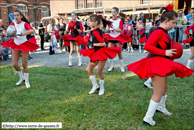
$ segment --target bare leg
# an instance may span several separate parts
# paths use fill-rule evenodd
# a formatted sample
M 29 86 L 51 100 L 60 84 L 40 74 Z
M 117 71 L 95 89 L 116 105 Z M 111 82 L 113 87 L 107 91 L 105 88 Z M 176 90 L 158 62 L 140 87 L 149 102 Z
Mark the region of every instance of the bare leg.
M 24 71 L 24 73 L 29 73 L 28 68 L 28 60 L 29 52 L 23 52 L 22 55 L 22 63 Z
M 110 66 L 108 70 L 110 73 L 114 68 L 113 59 L 110 59 Z M 108 47 L 114 47 L 114 43 L 110 42 L 108 43 Z
M 98 70 L 98 74 L 100 79 L 103 80 L 104 80 L 103 70 L 105 66 L 106 62 L 107 61 L 99 61 Z
M 166 77 L 161 77 L 157 75 L 156 74 L 153 78 L 152 76 L 152 82 L 153 86 L 154 94 L 153 94 L 151 99 L 150 102 L 148 109 L 148 110 L 145 117 L 143 119 L 144 122 L 148 124 L 154 126 L 155 124 L 155 120 L 154 122 L 153 117 L 158 106 L 162 96 L 165 94 L 167 86 L 167 77 L 165 76 Z
M 69 55 L 71 55 L 72 57 L 74 50 L 74 45 L 75 45 L 74 41 L 70 41 L 70 51 Z
M 12 60 L 13 64 L 13 65 L 16 71 L 21 71 L 21 69 L 18 64 L 19 56 L 20 58 L 21 51 L 13 49 L 12 52 L 12 58 L 13 62 Z
M 80 54 L 80 45 L 77 44 L 76 48 L 78 56 L 79 58 Z
M 90 62 L 86 69 L 87 72 L 89 76 L 94 76 L 93 70 L 98 63 L 100 61 L 96 61 L 94 62 Z
M 193 46 L 189 48 L 191 49 L 191 54 L 191 56 L 190 54 L 189 60 L 193 60 L 194 56 L 194 46 Z
M 123 60 L 122 51 L 117 55 L 119 56 L 120 66 L 121 72 L 125 72 L 123 64 Z M 118 46 L 116 47 L 121 47 L 123 46 L 119 43 L 115 44 Z
M 117 55 L 119 56 L 119 60 L 123 59 L 122 52 L 122 51 Z M 120 43 L 116 43 L 117 48 L 118 47 L 121 47 L 122 49 L 122 45 Z
M 152 76 L 152 81 L 154 94 L 152 96 L 151 100 L 153 100 L 155 102 L 160 102 L 161 97 L 165 94 L 167 86 L 167 77 L 163 77 L 156 75 L 153 77 Z

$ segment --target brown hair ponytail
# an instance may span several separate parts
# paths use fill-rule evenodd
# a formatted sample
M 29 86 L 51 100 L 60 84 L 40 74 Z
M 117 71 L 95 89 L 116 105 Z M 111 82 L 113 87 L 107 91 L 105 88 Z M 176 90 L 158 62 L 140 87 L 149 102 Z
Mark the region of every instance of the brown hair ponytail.
M 120 8 L 114 7 L 111 9 L 117 10 L 115 11 L 119 13 L 119 16 L 123 17 L 125 20 L 126 17 L 127 16 L 118 9 Z
M 19 10 L 15 10 L 14 12 L 19 12 L 22 17 L 21 20 L 29 24 L 30 26 L 30 23 L 27 19 Z
M 98 23 L 99 25 L 101 21 L 99 20 L 103 20 L 102 21 L 104 28 L 106 28 L 106 25 L 111 25 L 113 23 L 110 21 L 108 21 L 104 19 L 104 18 L 99 16 L 99 15 L 94 14 L 90 16 L 90 19 L 93 21 L 98 21 Z

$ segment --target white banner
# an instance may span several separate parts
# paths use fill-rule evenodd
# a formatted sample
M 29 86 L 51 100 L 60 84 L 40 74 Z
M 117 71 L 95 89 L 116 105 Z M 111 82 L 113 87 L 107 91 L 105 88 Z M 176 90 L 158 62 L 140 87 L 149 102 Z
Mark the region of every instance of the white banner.
M 25 129 L 30 128 L 41 128 L 48 129 L 46 128 L 51 129 L 58 129 L 62 128 L 62 122 L 2 122 L 2 128 L 6 129 L 15 128 L 13 129 L 17 128 L 21 128 L 23 129 L 27 128 Z

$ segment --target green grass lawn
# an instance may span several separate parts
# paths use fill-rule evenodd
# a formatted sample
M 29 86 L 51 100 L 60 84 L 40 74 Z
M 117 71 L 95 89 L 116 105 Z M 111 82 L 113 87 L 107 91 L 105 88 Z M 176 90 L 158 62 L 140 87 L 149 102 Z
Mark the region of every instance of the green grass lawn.
M 194 129 L 194 74 L 189 77 L 182 79 L 174 76 L 168 77 L 168 82 L 169 86 L 168 93 L 168 97 L 166 101 L 166 108 L 173 113 L 170 117 L 164 115 L 160 113 L 156 113 L 154 117 L 156 124 L 154 127 L 142 125 L 142 120 L 146 113 L 153 90 L 143 87 L 144 80 L 140 80 L 139 77 L 131 73 L 123 73 L 116 71 L 109 73 L 104 71 L 105 79 L 105 95 L 99 97 L 98 92 L 91 95 L 87 94 L 92 89 L 92 85 L 84 68 L 65 68 L 33 67 L 29 67 L 31 88 L 26 88 L 24 83 L 19 86 L 14 85 L 18 80 L 18 75 L 13 75 L 15 71 L 12 66 L 0 66 L 1 100 L 1 122 L 62 122 L 63 129 L 110 129 L 127 129 L 131 130 L 135 129 L 178 130 Z M 95 72 L 98 80 L 99 79 L 96 72 Z

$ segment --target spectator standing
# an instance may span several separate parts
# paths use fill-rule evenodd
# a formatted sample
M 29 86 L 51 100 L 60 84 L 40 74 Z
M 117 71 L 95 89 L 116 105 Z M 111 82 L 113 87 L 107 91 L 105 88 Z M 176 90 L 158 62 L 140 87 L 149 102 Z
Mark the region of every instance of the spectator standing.
M 177 28 L 176 33 L 176 41 L 182 43 L 183 33 L 183 29 L 184 25 L 188 24 L 187 23 L 187 19 L 186 16 L 183 16 L 183 12 L 184 11 L 180 10 L 179 9 L 178 14 Z
M 136 24 L 137 36 L 137 44 L 140 44 L 138 43 L 139 41 L 140 36 L 139 33 L 141 26 L 142 28 L 143 22 L 142 24 L 142 19 L 138 19 L 138 23 Z
M 141 19 L 143 24 L 145 25 L 145 23 L 146 23 L 144 19 L 144 15 L 142 11 L 140 14 L 140 19 Z
M 145 33 L 147 40 L 149 36 L 148 36 L 150 28 L 152 27 L 152 24 L 149 18 L 147 18 L 146 21 L 146 29 Z
M 59 20 L 59 24 L 58 22 L 57 27 L 59 31 L 60 38 L 59 42 L 60 46 L 60 53 L 64 52 L 63 51 L 63 42 L 62 35 L 63 37 L 65 30 L 66 32 L 66 23 L 65 25 L 64 20 L 65 19 L 61 18 Z
M 191 13 L 186 16 L 187 20 L 187 24 L 190 25 L 192 25 L 193 24 L 192 15 L 194 12 L 194 7 L 192 7 L 190 12 Z
M 39 32 L 39 33 L 41 41 L 41 50 L 45 50 L 44 47 L 44 36 L 45 32 L 44 19 L 41 19 L 41 22 L 39 24 L 39 28 L 38 26 Z
M 55 35 L 54 37 L 55 33 L 55 30 L 57 30 L 57 28 L 55 24 L 55 19 L 51 19 L 50 22 L 50 23 L 47 27 L 47 32 L 49 33 L 49 37 L 51 37 L 50 44 L 50 49 L 49 54 L 51 55 L 55 54 L 55 53 L 57 49 L 57 41 Z

